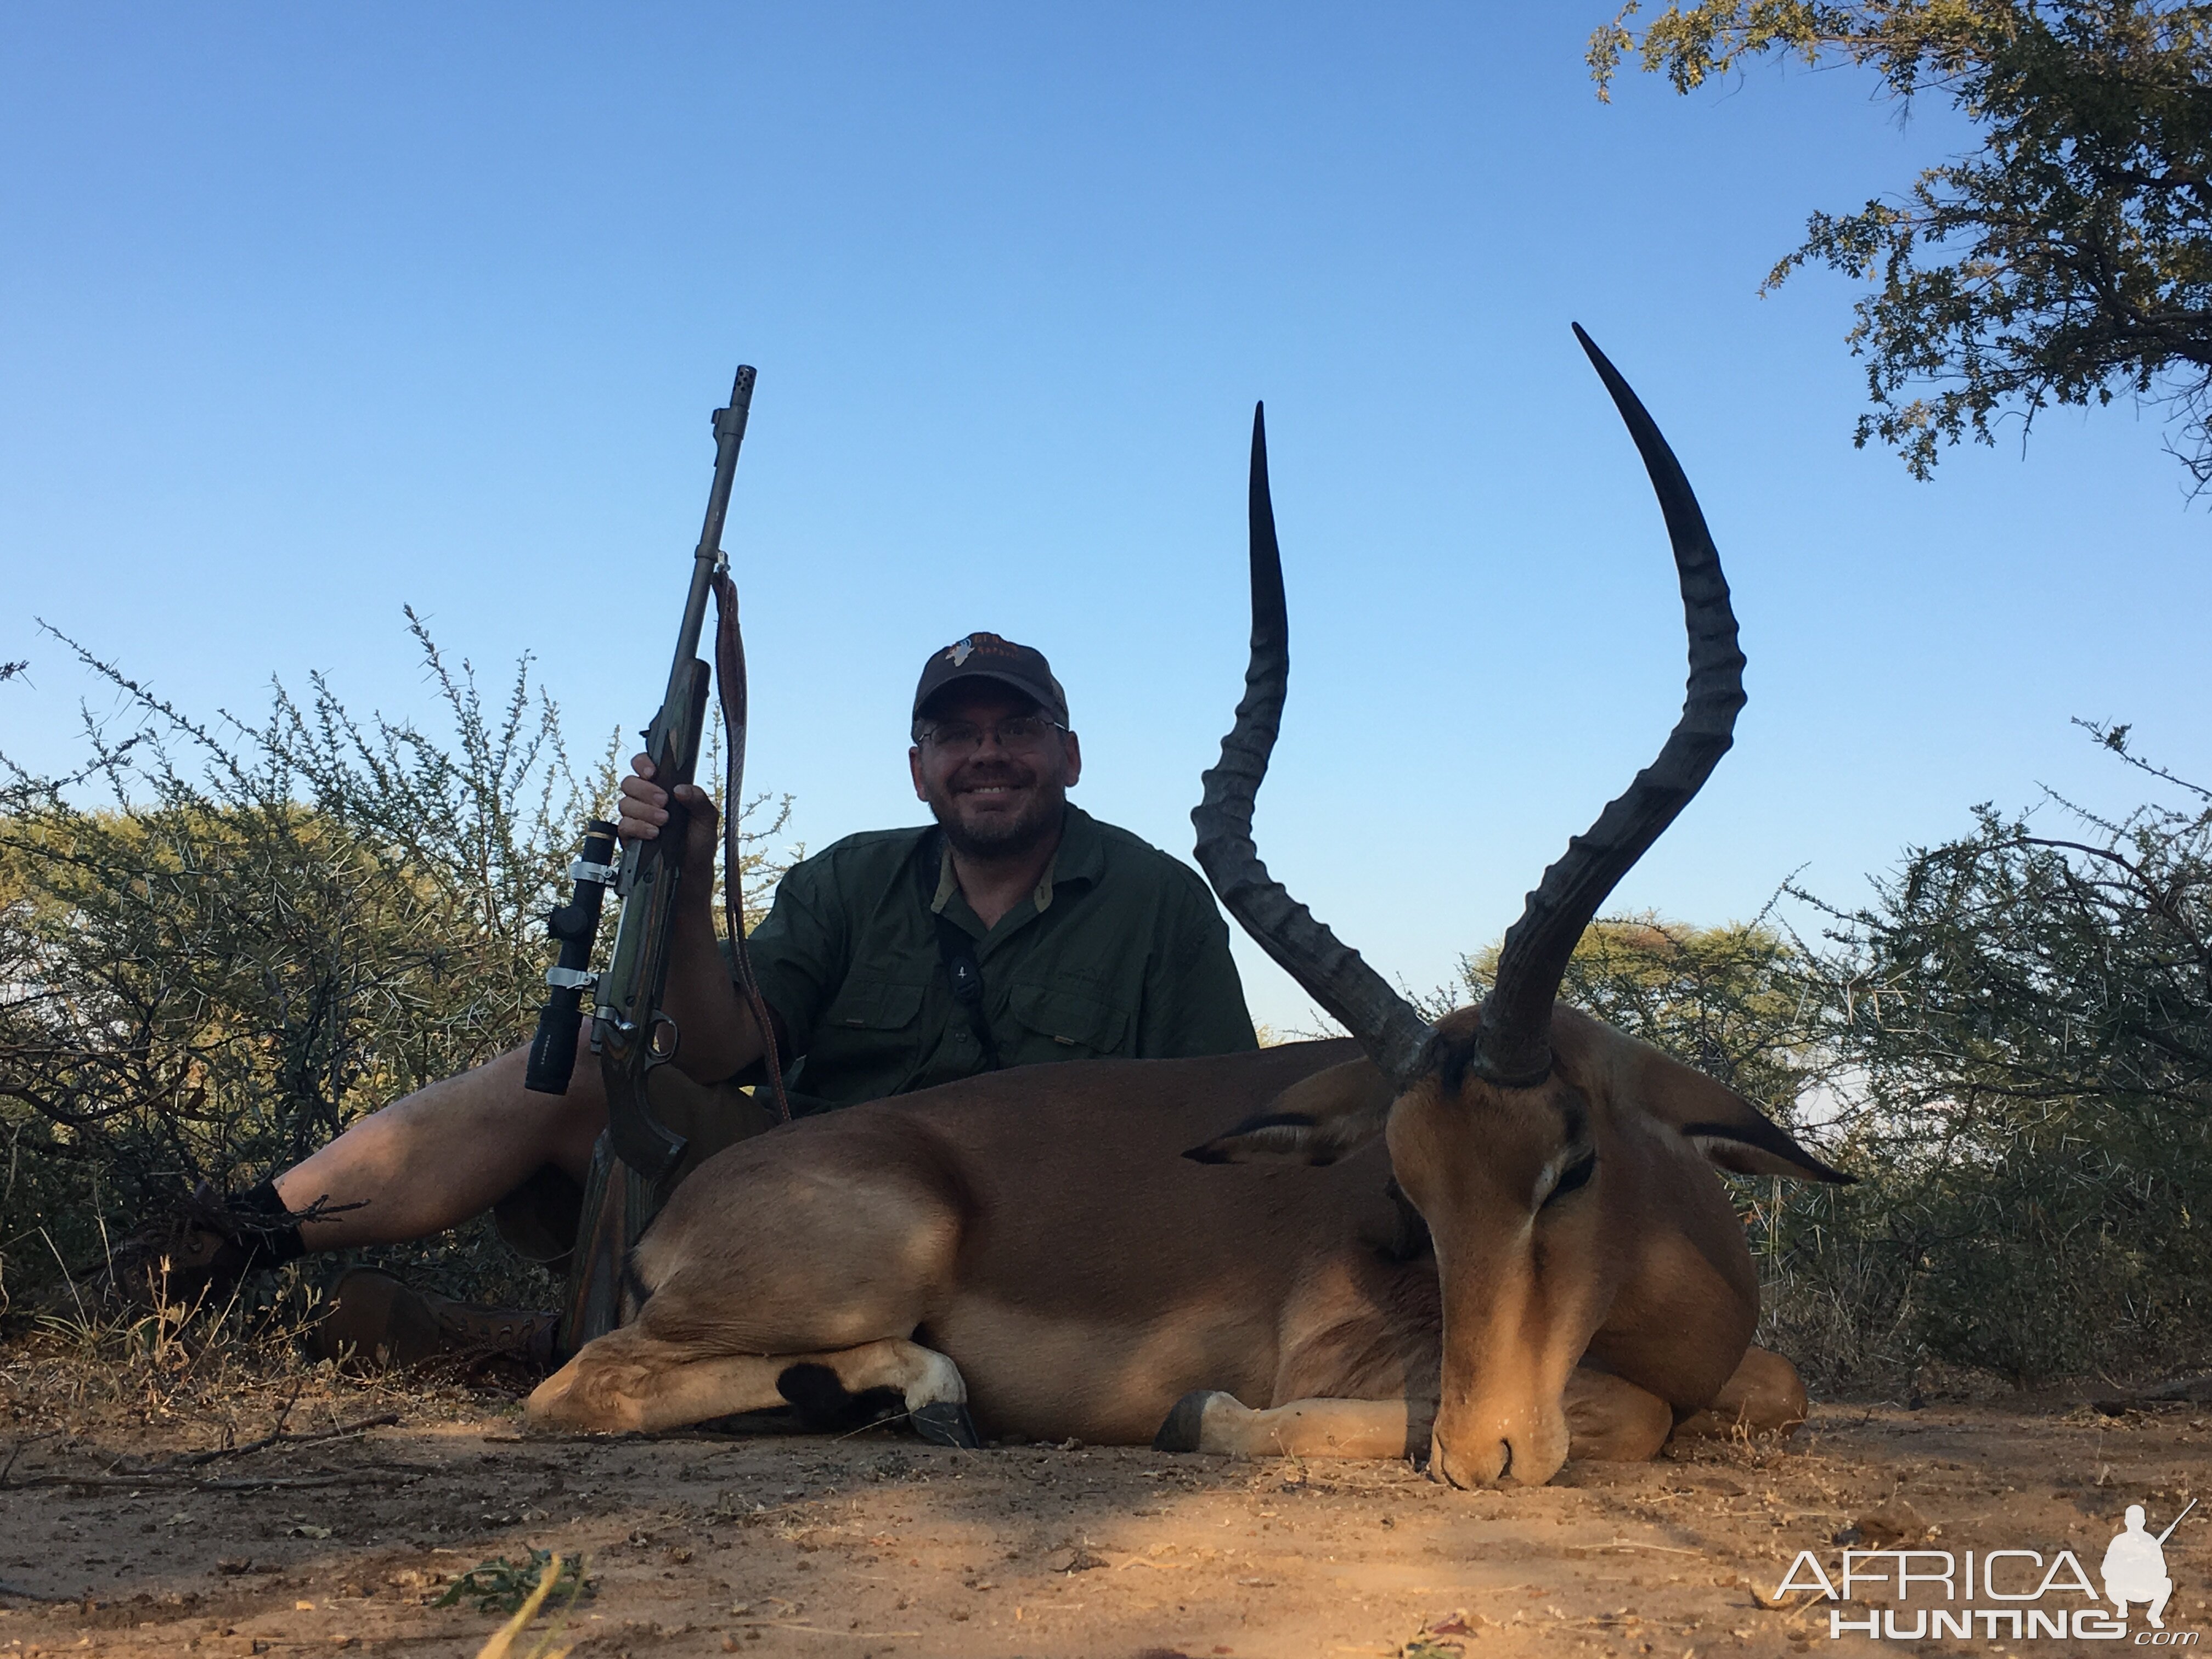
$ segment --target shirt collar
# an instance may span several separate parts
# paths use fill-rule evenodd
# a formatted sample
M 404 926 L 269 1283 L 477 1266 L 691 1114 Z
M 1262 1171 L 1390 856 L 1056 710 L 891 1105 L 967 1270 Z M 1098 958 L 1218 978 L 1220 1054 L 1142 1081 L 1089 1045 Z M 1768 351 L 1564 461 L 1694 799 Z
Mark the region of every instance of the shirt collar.
M 1096 819 L 1071 804 L 1066 807 L 1060 845 L 1032 895 L 1036 909 L 1041 914 L 1050 907 L 1059 888 L 1073 883 L 1087 886 L 1099 879 L 1104 866 L 1104 842 Z M 948 844 L 939 836 L 940 854 L 938 881 L 928 908 L 939 915 L 959 890 Z
M 1066 809 L 1060 842 L 1035 893 L 1036 907 L 1041 913 L 1051 904 L 1056 888 L 1073 883 L 1088 886 L 1103 874 L 1104 843 L 1096 820 L 1071 803 Z

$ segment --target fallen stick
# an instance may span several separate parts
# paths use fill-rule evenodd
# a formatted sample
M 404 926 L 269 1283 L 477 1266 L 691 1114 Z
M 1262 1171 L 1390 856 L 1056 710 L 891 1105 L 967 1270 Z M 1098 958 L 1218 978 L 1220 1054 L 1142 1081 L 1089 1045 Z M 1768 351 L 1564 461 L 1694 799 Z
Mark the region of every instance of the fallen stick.
M 237 1492 L 302 1489 L 363 1484 L 404 1484 L 440 1470 L 431 1466 L 386 1466 L 356 1471 L 323 1471 L 313 1476 L 175 1479 L 161 1475 L 55 1474 L 34 1476 L 12 1482 L 7 1490 L 70 1487 L 88 1490 Z
M 918 1631 L 897 1631 L 878 1632 L 848 1631 L 787 1621 L 748 1620 L 733 1621 L 741 1628 L 775 1628 L 865 1639 L 884 1639 L 896 1638 L 916 1638 L 923 1633 Z
M 199 1452 L 149 1466 L 148 1473 L 200 1467 L 223 1458 L 244 1456 L 281 1444 L 301 1445 L 328 1442 L 356 1435 L 375 1427 L 397 1425 L 400 1420 L 398 1413 L 385 1413 L 325 1431 L 297 1434 L 280 1431 L 244 1445 Z
M 279 1431 L 240 1446 L 215 1449 L 131 1468 L 134 1462 L 127 1454 L 109 1454 L 94 1449 L 94 1455 L 107 1461 L 103 1474 L 115 1477 L 115 1481 L 148 1486 L 157 1483 L 160 1477 L 204 1466 L 225 1458 L 241 1457 L 280 1445 L 325 1444 L 362 1433 L 374 1427 L 395 1425 L 400 1419 L 397 1413 L 386 1413 L 328 1430 L 299 1434 Z M 0 1473 L 0 1490 L 82 1483 L 86 1477 L 32 1476 L 21 1480 L 11 1479 L 13 1468 L 22 1450 L 37 1439 L 52 1436 L 35 1436 L 17 1443 Z

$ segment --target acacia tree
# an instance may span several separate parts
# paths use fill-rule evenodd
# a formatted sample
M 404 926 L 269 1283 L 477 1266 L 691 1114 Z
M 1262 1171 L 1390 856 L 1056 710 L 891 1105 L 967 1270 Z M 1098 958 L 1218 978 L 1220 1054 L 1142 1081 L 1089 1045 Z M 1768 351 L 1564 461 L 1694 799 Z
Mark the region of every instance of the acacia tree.
M 1855 441 L 1893 444 L 1917 477 L 1928 477 L 1944 444 L 1993 441 L 1992 417 L 2017 413 L 2026 428 L 2050 404 L 2105 404 L 2124 394 L 2166 404 L 2172 422 L 2168 446 L 2201 491 L 2212 484 L 2212 6 L 2156 0 L 1711 0 L 1670 5 L 1637 32 L 1632 1 L 1592 39 L 1588 59 L 1602 99 L 1626 55 L 1685 93 L 1761 58 L 1872 66 L 1889 94 L 1906 105 L 1925 92 L 1944 94 L 1982 133 L 1979 152 L 1923 172 L 1902 199 L 1872 199 L 1853 214 L 1813 213 L 1803 244 L 1773 267 L 1762 293 L 1811 261 L 1879 285 L 1858 301 L 1850 347 L 1863 360 L 1874 410 L 1858 419 Z
M 1853 1136 L 1878 1202 L 1838 1218 L 1890 1259 L 1895 1322 L 1934 1356 L 2033 1382 L 2053 1376 L 2197 1364 L 2208 1357 L 2206 1312 L 2212 1301 L 2212 1225 L 2203 1199 L 2212 1184 L 2212 793 L 2144 763 L 2128 750 L 2125 727 L 2090 728 L 2105 745 L 2182 797 L 2113 820 L 2052 798 L 2064 827 L 1981 809 L 1972 834 L 1911 854 L 1868 907 L 1831 914 L 1833 951 L 1820 958 L 1827 1043 L 1852 1069 Z

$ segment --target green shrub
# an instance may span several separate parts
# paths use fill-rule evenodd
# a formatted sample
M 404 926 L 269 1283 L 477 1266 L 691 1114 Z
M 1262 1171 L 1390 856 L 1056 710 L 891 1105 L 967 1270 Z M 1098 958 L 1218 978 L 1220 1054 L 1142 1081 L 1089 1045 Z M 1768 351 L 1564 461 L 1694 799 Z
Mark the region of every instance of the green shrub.
M 197 723 L 72 643 L 80 659 L 123 692 L 121 718 L 88 727 L 90 761 L 71 778 L 37 777 L 0 760 L 0 1291 L 50 1300 L 64 1273 L 98 1275 L 116 1235 L 202 1178 L 234 1190 L 292 1164 L 369 1110 L 526 1041 L 544 994 L 544 914 L 559 897 L 581 821 L 612 801 L 617 750 L 580 780 L 569 764 L 556 712 L 519 664 L 503 704 L 487 708 L 468 663 L 453 672 L 411 611 L 410 624 L 452 729 L 350 715 L 320 676 L 303 703 L 276 686 L 264 720 Z M 530 1288 L 480 1224 L 453 1237 L 386 1253 L 459 1291 L 517 1295 Z
M 1983 807 L 1972 835 L 1911 853 L 1867 908 L 1830 914 L 1829 950 L 1818 963 L 1826 1038 L 1849 1067 L 1849 1137 L 1869 1178 L 1868 1189 L 1806 1204 L 1807 1221 L 1838 1227 L 1882 1261 L 1881 1293 L 1863 1316 L 1889 1324 L 1931 1358 L 1989 1370 L 2024 1385 L 2065 1376 L 2122 1376 L 2197 1364 L 2212 1354 L 2212 1234 L 2204 1209 L 2212 1188 L 2212 796 L 2129 755 L 2124 728 L 2094 730 L 2100 742 L 2187 800 L 2186 805 L 2150 805 L 2115 821 L 2052 797 L 2046 808 L 2070 834 L 2044 833 L 2039 814 L 2008 817 Z

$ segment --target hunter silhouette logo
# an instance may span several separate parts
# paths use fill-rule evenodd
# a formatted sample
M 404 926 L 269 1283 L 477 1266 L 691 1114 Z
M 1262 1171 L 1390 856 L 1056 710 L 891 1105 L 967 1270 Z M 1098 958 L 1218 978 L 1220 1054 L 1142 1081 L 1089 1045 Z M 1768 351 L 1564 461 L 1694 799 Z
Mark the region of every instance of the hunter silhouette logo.
M 2148 1534 L 2145 1529 L 2145 1510 L 2141 1504 L 2130 1505 L 2124 1514 L 2124 1529 L 2114 1537 L 2103 1557 L 2101 1573 L 2107 1599 L 2112 1602 L 2121 1620 L 2126 1619 L 2130 1602 L 2148 1603 L 2148 1620 L 2154 1629 L 2164 1630 L 2163 1612 L 2174 1588 L 2166 1567 L 2162 1546 L 2197 1503 L 2194 1498 L 2160 1534 Z

